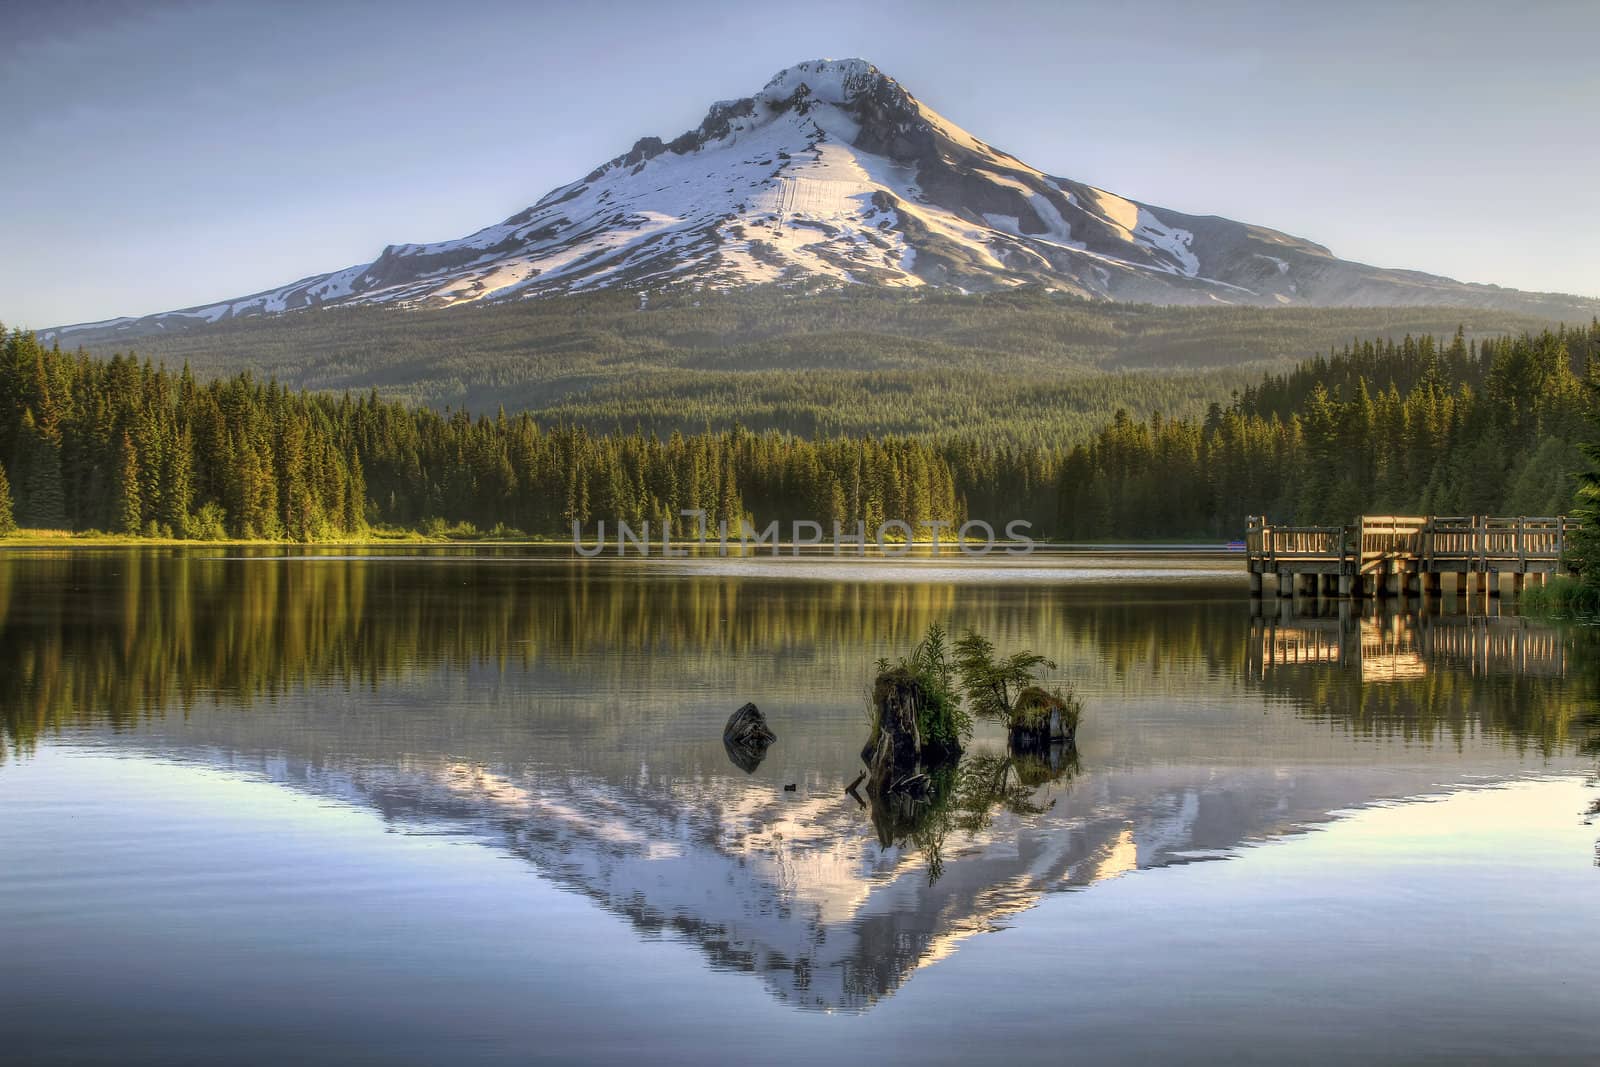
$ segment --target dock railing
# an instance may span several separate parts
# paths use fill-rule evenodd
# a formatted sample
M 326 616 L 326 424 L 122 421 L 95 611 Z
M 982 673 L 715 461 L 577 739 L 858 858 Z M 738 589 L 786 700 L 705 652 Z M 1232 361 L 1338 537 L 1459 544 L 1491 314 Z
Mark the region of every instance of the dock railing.
M 1399 558 L 1409 558 L 1420 555 L 1424 549 L 1424 540 L 1428 533 L 1430 520 L 1424 517 L 1378 516 L 1362 516 L 1358 523 L 1360 553 L 1359 570 L 1364 572 L 1380 565 L 1383 561 Z
M 1259 515 L 1247 521 L 1246 544 L 1253 589 L 1259 589 L 1261 575 L 1302 576 L 1313 574 L 1347 576 L 1358 586 L 1363 579 L 1407 574 L 1414 577 L 1449 573 L 1498 578 L 1499 574 L 1543 577 L 1561 570 L 1570 534 L 1581 526 L 1567 517 L 1397 516 L 1362 516 L 1350 526 L 1280 526 Z

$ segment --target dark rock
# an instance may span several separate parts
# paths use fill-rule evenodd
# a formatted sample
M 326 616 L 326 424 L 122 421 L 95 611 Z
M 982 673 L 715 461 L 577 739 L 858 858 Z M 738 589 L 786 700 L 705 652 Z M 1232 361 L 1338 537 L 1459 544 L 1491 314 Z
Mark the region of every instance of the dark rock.
M 771 730 L 762 712 L 752 703 L 746 703 L 731 715 L 724 729 L 724 740 L 741 744 L 758 743 L 764 745 L 769 745 L 777 740 L 776 736 Z
M 765 758 L 767 748 L 778 739 L 769 727 L 764 716 L 753 703 L 747 703 L 734 712 L 725 726 L 723 740 L 726 752 L 733 763 L 748 774 L 753 772 Z

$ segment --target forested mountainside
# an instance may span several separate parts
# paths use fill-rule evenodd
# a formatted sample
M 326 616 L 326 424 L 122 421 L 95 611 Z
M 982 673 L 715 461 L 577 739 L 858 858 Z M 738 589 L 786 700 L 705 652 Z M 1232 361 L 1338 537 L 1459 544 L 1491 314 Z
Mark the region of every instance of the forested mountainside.
M 815 436 L 877 434 L 956 436 L 1056 449 L 1094 432 L 1121 407 L 1136 415 L 1194 415 L 1262 375 L 1359 337 L 1448 336 L 1464 325 L 1468 339 L 1541 330 L 1552 322 L 1499 311 L 1419 308 L 1345 309 L 1171 308 L 1095 303 L 1033 288 L 985 294 L 869 289 L 810 294 L 770 286 L 740 291 L 639 295 L 615 292 L 430 311 L 343 307 L 229 322 L 138 339 L 135 351 L 173 369 L 188 365 L 201 381 L 246 370 L 294 389 L 377 391 L 382 397 L 438 407 L 531 412 L 596 432 L 692 432 L 746 427 Z M 129 349 L 121 341 L 88 349 L 104 358 Z
M 559 537 L 599 520 L 659 523 L 693 507 L 734 527 L 805 518 L 827 524 L 988 520 L 998 527 L 1025 518 L 1038 534 L 1065 538 L 1234 536 L 1253 512 L 1310 522 L 1341 522 L 1360 512 L 1550 513 L 1567 506 L 1593 419 L 1600 371 L 1600 322 L 1586 327 L 1474 341 L 1464 335 L 1367 341 L 1267 378 L 1193 419 L 1117 414 L 1086 442 L 1026 445 L 976 434 L 918 437 L 829 435 L 813 439 L 741 428 L 664 436 L 637 432 L 602 435 L 529 415 L 446 413 L 367 395 L 297 393 L 247 373 L 208 382 L 121 356 L 107 361 L 47 348 L 29 333 L 8 334 L 0 361 L 0 522 L 9 503 L 22 526 L 202 537 L 321 539 L 356 535 L 374 524 L 434 527 L 457 523 Z

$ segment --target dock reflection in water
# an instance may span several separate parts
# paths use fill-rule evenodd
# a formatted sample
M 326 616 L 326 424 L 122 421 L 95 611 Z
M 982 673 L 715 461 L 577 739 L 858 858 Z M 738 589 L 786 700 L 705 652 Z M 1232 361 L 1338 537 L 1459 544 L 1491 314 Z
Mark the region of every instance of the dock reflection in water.
M 1317 663 L 1356 672 L 1363 682 L 1388 682 L 1419 678 L 1431 670 L 1465 671 L 1474 675 L 1529 675 L 1561 679 L 1566 675 L 1568 635 L 1554 625 L 1496 611 L 1482 613 L 1388 610 L 1381 604 L 1349 600 L 1284 602 L 1252 614 L 1247 670 L 1253 679 L 1265 680 L 1269 672 Z

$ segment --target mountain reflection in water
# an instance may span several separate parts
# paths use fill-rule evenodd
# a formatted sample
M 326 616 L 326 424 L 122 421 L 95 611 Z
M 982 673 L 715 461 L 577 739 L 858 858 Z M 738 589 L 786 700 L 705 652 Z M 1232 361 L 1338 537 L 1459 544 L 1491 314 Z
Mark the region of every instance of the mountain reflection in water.
M 1230 856 L 1243 846 L 1311 828 L 1371 803 L 1590 765 L 1581 753 L 1588 638 L 1513 617 L 1369 614 L 1363 604 L 1323 613 L 1252 609 L 1238 582 L 1131 585 L 909 581 L 845 570 L 839 580 L 762 576 L 757 568 L 664 573 L 647 563 L 469 554 L 426 559 L 288 559 L 180 551 L 0 555 L 0 714 L 8 760 L 57 744 L 225 769 L 372 810 L 405 831 L 459 833 L 511 854 L 651 935 L 697 944 L 712 966 L 756 973 L 774 995 L 800 1008 L 864 1010 L 976 933 L 1011 924 L 1043 897 L 1137 871 Z M 982 732 L 927 819 L 901 826 L 845 796 L 866 731 L 865 690 L 875 659 L 902 654 L 933 621 L 1049 654 L 1086 699 L 1079 751 L 1025 764 L 1008 759 L 998 733 Z M 732 764 L 721 742 L 721 721 L 747 699 L 766 711 L 780 740 L 750 772 Z

